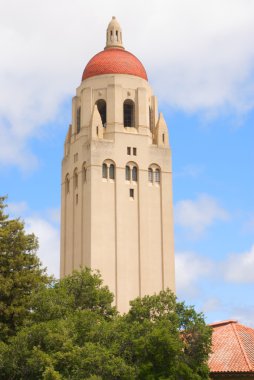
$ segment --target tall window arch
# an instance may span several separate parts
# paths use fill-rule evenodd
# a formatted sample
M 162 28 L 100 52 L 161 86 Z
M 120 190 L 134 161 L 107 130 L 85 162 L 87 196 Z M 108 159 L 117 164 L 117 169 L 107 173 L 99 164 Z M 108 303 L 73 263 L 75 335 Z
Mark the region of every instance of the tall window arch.
M 69 174 L 66 175 L 65 184 L 65 189 L 67 195 L 70 191 L 70 181 Z
M 115 168 L 114 164 L 110 164 L 109 169 L 109 178 L 111 179 L 115 179 Z
M 101 117 L 103 127 L 106 127 L 107 116 L 107 112 L 106 101 L 102 99 L 98 99 L 100 100 L 97 100 L 96 104 Z
M 156 168 L 158 169 L 155 169 L 155 181 L 156 183 L 160 183 L 160 169 Z
M 85 165 L 87 164 L 85 162 L 82 167 L 82 179 L 83 183 L 85 183 L 87 179 L 87 169 Z
M 76 168 L 74 171 L 73 180 L 74 181 L 73 184 L 74 182 L 74 187 L 75 189 L 78 188 L 78 172 Z
M 102 168 L 102 178 L 107 179 L 107 170 L 108 172 L 107 168 L 107 164 L 105 163 L 103 163 Z
M 137 182 L 138 177 L 137 168 L 136 166 L 133 166 L 132 171 L 132 181 Z
M 148 169 L 148 182 L 154 184 L 159 184 L 161 181 L 161 172 L 160 167 L 156 164 L 151 164 Z
M 123 108 L 123 115 L 124 127 L 134 127 L 135 125 L 135 105 L 133 101 L 129 99 L 128 99 L 124 101 Z
M 108 159 L 107 159 L 103 162 L 102 167 L 102 178 L 105 179 L 110 180 L 114 180 L 115 178 L 116 173 L 115 168 L 115 164 L 112 160 Z
M 130 181 L 131 177 L 131 173 L 130 166 L 128 165 L 126 165 L 125 170 L 125 179 L 128 181 Z
M 151 184 L 153 181 L 153 172 L 152 168 L 149 168 L 148 171 L 148 180 Z
M 77 126 L 77 133 L 79 133 L 81 128 L 81 107 L 78 107 L 77 110 L 76 120 Z

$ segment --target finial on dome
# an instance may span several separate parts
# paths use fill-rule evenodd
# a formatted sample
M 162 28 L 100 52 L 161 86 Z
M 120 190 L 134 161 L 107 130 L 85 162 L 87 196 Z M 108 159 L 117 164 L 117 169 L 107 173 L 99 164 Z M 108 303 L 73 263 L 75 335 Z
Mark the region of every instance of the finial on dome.
M 117 20 L 115 16 L 113 16 L 108 26 L 106 34 L 106 45 L 105 49 L 112 48 L 119 48 L 124 49 L 123 45 L 122 44 L 122 31 L 120 25 Z

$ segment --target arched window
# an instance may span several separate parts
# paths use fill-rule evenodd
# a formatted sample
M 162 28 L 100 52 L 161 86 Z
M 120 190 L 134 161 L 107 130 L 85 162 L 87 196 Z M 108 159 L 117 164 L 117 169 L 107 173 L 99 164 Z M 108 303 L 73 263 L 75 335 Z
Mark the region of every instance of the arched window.
M 149 168 L 148 171 L 148 181 L 152 183 L 153 181 L 153 172 L 152 168 Z
M 110 179 L 114 179 L 115 177 L 115 166 L 112 164 L 110 164 L 109 169 L 109 177 Z
M 103 163 L 102 168 L 102 178 L 108 179 L 107 178 L 107 164 L 105 163 Z
M 123 106 L 123 111 L 124 127 L 134 127 L 135 125 L 135 105 L 133 101 L 128 99 L 129 100 L 125 100 Z
M 83 165 L 82 172 L 82 178 L 84 184 L 86 182 L 87 170 L 85 166 L 86 165 Z
M 81 128 L 81 107 L 78 107 L 77 112 L 76 120 L 77 124 L 77 133 L 79 133 Z
M 106 101 L 102 99 L 99 99 L 96 103 L 97 107 L 101 117 L 103 127 L 106 127 L 106 122 L 107 118 L 106 111 Z
M 132 171 L 132 181 L 135 181 L 136 183 L 137 179 L 137 167 L 135 166 L 133 166 Z
M 74 174 L 74 179 L 73 177 L 74 183 L 74 188 L 77 188 L 78 186 L 78 174 L 77 169 L 75 169 Z
M 67 195 L 70 191 L 70 181 L 68 173 L 66 176 L 65 184 L 66 190 L 65 188 L 66 192 Z
M 161 170 L 157 169 L 155 171 L 155 181 L 156 183 L 160 183 L 160 171 Z
M 125 179 L 128 181 L 130 181 L 131 173 L 130 167 L 127 165 L 125 168 Z

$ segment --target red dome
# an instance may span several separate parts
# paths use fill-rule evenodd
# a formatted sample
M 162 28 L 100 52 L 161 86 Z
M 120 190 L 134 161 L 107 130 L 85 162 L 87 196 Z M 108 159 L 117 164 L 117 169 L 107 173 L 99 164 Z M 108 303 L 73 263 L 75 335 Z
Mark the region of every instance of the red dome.
M 99 75 L 108 74 L 125 74 L 137 76 L 146 80 L 148 80 L 146 72 L 142 64 L 134 55 L 127 51 L 117 48 L 109 48 L 103 51 L 102 51 L 97 54 L 89 61 L 84 70 L 82 78 L 82 81 L 88 78 Z

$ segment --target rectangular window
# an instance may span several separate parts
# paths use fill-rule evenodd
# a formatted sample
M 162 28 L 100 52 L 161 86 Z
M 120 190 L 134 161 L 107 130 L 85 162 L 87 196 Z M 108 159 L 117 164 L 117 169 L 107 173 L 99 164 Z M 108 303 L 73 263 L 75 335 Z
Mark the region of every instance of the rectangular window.
M 164 144 L 165 142 L 165 134 L 163 132 L 162 136 L 162 140 Z
M 131 155 L 131 147 L 127 147 L 127 155 Z
M 134 189 L 130 189 L 130 198 L 134 199 Z
M 136 156 L 137 154 L 137 148 L 135 146 L 133 149 L 133 155 Z
M 78 160 L 78 153 L 75 153 L 74 156 L 74 162 L 77 162 Z

